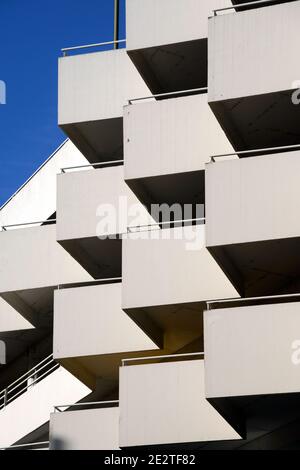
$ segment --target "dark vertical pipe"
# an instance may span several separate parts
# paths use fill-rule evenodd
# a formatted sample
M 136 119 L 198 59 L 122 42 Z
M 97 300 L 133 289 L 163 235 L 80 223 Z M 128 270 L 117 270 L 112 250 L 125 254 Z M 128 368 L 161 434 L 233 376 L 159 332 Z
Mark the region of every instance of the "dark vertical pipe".
M 114 0 L 114 41 L 115 41 L 114 45 L 114 49 L 118 49 L 118 43 L 115 42 L 119 40 L 119 0 Z

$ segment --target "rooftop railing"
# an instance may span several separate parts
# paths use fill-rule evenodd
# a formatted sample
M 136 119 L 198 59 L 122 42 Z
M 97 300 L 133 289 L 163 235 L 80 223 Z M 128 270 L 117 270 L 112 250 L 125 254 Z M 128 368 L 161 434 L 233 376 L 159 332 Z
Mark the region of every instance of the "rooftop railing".
M 290 152 L 298 150 L 300 150 L 300 144 L 295 145 L 284 146 L 265 148 L 257 149 L 241 151 L 238 151 L 226 154 L 215 155 L 210 157 L 211 161 L 212 162 L 216 162 L 217 159 L 226 159 L 230 157 L 231 160 L 233 156 L 234 157 L 241 157 L 239 156 L 246 157 L 261 156 L 271 154 Z
M 85 402 L 79 402 L 74 404 L 64 405 L 58 405 L 54 406 L 54 412 L 58 412 L 73 411 L 73 408 L 77 408 L 90 409 L 95 407 L 99 408 L 116 407 L 119 405 L 119 400 L 111 400 L 107 401 Z
M 166 360 L 169 362 L 174 359 L 178 360 L 191 359 L 201 356 L 203 357 L 204 356 L 204 352 L 195 352 L 191 353 L 184 353 L 167 355 L 139 357 L 135 358 L 126 358 L 121 360 L 122 367 L 126 366 L 135 362 L 145 362 L 143 361 L 156 362 Z
M 240 306 L 240 304 L 250 304 L 255 303 L 253 304 L 259 305 L 269 303 L 274 303 L 274 299 L 278 301 L 275 303 L 284 303 L 291 302 L 298 298 L 300 299 L 300 293 L 294 293 L 290 294 L 282 294 L 265 296 L 247 297 L 240 297 L 212 300 L 206 302 L 206 310 L 214 310 L 213 305 L 216 308 L 222 308 L 223 305 L 230 304 L 234 306 Z
M 0 450 L 49 450 L 49 441 L 40 441 L 42 442 L 37 442 L 22 444 L 18 444 L 12 445 L 8 447 L 4 447 L 0 448 Z
M 200 225 L 205 224 L 205 218 L 203 217 L 201 218 L 184 219 L 159 222 L 155 222 L 150 224 L 135 226 L 128 226 L 127 229 L 127 233 L 137 233 L 143 231 L 156 230 L 172 228 L 182 227 L 194 225 Z
M 207 93 L 208 89 L 207 87 L 203 87 L 201 88 L 197 88 L 184 90 L 169 92 L 151 95 L 143 97 L 136 98 L 130 99 L 128 101 L 129 106 L 130 105 L 136 102 L 144 101 L 149 100 L 154 100 L 157 98 L 172 98 L 183 95 L 187 96 L 195 94 L 202 94 Z
M 14 381 L 10 385 L 0 392 L 0 410 L 5 407 L 22 394 L 29 390 L 33 386 L 52 372 L 58 368 L 59 368 L 59 364 L 55 362 L 53 358 L 53 354 L 51 354 L 31 369 Z
M 213 10 L 213 15 L 216 16 L 220 13 L 223 12 L 230 11 L 228 10 L 233 10 L 233 12 L 237 12 L 241 9 L 245 9 L 256 7 L 281 3 L 281 1 L 279 0 L 258 0 L 254 1 L 250 1 L 245 3 L 237 4 L 232 6 L 216 9 Z M 291 2 L 294 1 L 298 1 L 296 0 L 290 0 Z
M 9 229 L 26 227 L 30 226 L 34 226 L 38 225 L 39 226 L 50 225 L 56 223 L 56 219 L 46 219 L 48 220 L 39 221 L 27 222 L 14 224 L 4 225 L 1 227 L 3 231 L 7 231 Z
M 78 282 L 74 283 L 62 284 L 57 285 L 57 290 L 59 290 L 71 288 L 86 287 L 90 286 L 106 284 L 111 283 L 117 283 L 122 282 L 122 277 L 115 277 L 111 278 L 108 278 L 94 279 L 87 281 Z
M 124 164 L 124 160 L 112 160 L 110 161 L 93 163 L 91 164 L 87 164 L 61 168 L 61 173 L 65 173 L 69 171 L 75 170 L 79 170 L 87 168 L 97 168 L 95 169 L 122 165 Z
M 75 46 L 63 48 L 61 50 L 64 58 L 69 52 L 80 51 L 86 49 L 96 48 L 101 47 L 113 45 L 113 46 L 126 43 L 126 39 L 122 39 L 120 40 L 116 40 L 99 43 L 88 44 L 84 45 Z

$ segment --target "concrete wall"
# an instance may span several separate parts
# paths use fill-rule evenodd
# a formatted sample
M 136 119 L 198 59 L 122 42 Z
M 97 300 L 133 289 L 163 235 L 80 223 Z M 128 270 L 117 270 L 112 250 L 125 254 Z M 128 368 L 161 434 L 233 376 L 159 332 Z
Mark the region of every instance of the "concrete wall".
M 204 395 L 204 362 L 200 360 L 163 363 L 129 366 L 120 368 L 120 447 L 144 445 L 208 441 L 215 440 L 238 439 L 239 436 L 208 402 Z
M 148 89 L 127 55 L 125 48 L 120 50 L 96 52 L 65 57 L 59 59 L 59 80 L 58 121 L 59 125 L 78 122 L 91 121 L 120 117 L 123 115 L 122 107 L 126 104 L 128 99 L 149 94 Z
M 300 193 L 299 191 L 300 151 L 281 154 L 255 157 L 212 163 L 206 165 L 206 210 L 207 246 L 223 245 L 235 243 L 245 243 L 251 241 L 296 237 L 300 236 L 299 201 Z
M 243 12 L 220 15 L 209 19 L 208 48 L 209 74 L 208 78 L 209 88 L 209 101 L 215 101 L 286 90 L 294 88 L 293 81 L 298 80 L 299 70 L 296 59 L 298 52 L 298 47 L 300 11 L 300 2 L 293 2 L 259 8 Z
M 204 317 L 205 353 L 205 385 L 207 397 L 221 397 L 300 392 L 299 371 L 299 342 L 300 328 L 299 303 L 294 303 L 239 307 L 213 310 L 205 312 Z M 296 358 L 296 364 L 292 360 Z M 295 339 L 298 343 L 294 344 Z
M 115 166 L 93 170 L 72 172 L 58 175 L 57 182 L 57 240 L 63 240 L 76 239 L 104 234 L 113 234 L 126 232 L 128 225 L 146 224 L 152 222 L 147 213 L 134 194 L 124 182 L 124 166 Z M 141 213 L 141 220 L 137 223 L 133 223 L 136 216 L 136 210 Z M 113 217 L 108 220 L 108 213 Z M 104 221 L 107 220 L 108 226 Z
M 69 411 L 52 413 L 50 419 L 50 450 L 109 450 L 118 449 L 119 431 L 119 408 L 115 407 L 113 408 L 92 409 L 73 411 Z
M 204 163 L 208 162 L 211 155 L 222 153 L 230 153 L 232 148 L 207 103 L 207 94 L 196 95 L 157 101 L 146 102 L 129 105 L 124 108 L 124 145 L 125 179 L 162 175 L 204 169 Z M 198 6 L 202 3 L 197 1 Z
M 152 232 L 152 237 L 156 236 L 160 239 L 152 239 L 149 232 L 144 232 L 145 239 L 141 239 L 142 234 L 131 235 L 123 241 L 122 278 L 123 282 L 122 303 L 123 308 L 129 308 L 202 301 L 217 298 L 234 297 L 238 294 L 205 247 L 205 226 L 198 225 L 183 228 L 168 229 Z
M 6 447 L 13 444 L 45 423 L 49 421 L 50 414 L 55 405 L 64 404 L 72 404 L 89 394 L 90 389 L 84 385 L 67 371 L 60 367 L 34 386 L 30 387 L 28 391 L 21 395 L 0 411 L 0 447 Z
M 62 167 L 86 164 L 87 160 L 70 141 L 66 141 L 37 171 L 20 189 L 0 210 L 0 225 L 16 224 L 37 221 L 43 221 L 50 217 L 56 210 L 56 176 Z
M 225 7 L 231 5 L 230 0 L 142 0 L 126 0 L 126 20 L 127 42 L 127 49 L 132 50 L 175 43 L 179 42 L 190 41 L 207 37 L 207 18 L 212 15 L 212 9 Z
M 5 292 L 26 289 L 32 289 L 41 287 L 52 286 L 63 283 L 88 280 L 92 277 L 56 242 L 56 226 L 55 225 L 38 226 L 5 231 L 0 233 L 0 292 Z
M 121 283 L 109 284 L 65 289 L 55 291 L 54 302 L 54 338 L 53 353 L 55 358 L 61 358 L 82 356 L 112 354 L 121 352 L 138 351 L 158 348 L 145 334 L 121 309 Z

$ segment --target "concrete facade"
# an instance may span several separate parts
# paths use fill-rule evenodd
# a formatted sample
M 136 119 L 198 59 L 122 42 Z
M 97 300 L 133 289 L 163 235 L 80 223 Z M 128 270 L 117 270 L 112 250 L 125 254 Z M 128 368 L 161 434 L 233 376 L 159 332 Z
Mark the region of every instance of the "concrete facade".
M 161 445 L 173 443 L 199 442 L 233 439 L 239 439 L 240 437 L 204 398 L 204 365 L 202 360 L 138 365 L 122 367 L 120 371 L 120 447 L 132 447 L 150 445 Z
M 236 150 L 256 149 L 296 144 L 300 144 L 300 137 L 297 125 L 299 117 L 299 106 L 295 106 L 293 99 L 294 94 L 298 98 L 298 65 L 294 58 L 297 53 L 298 22 L 300 17 L 300 6 L 298 1 L 281 2 L 275 1 L 268 5 L 261 5 L 261 8 L 245 8 L 237 13 L 220 14 L 208 20 L 208 59 L 209 63 L 208 76 L 208 99 L 211 107 Z
M 60 126 L 89 161 L 109 161 L 122 157 L 122 108 L 131 97 L 138 96 L 144 96 L 148 94 L 148 89 L 128 57 L 125 50 L 121 49 L 116 51 L 93 52 L 88 54 L 64 57 L 59 60 L 58 107 L 58 122 Z M 97 137 L 102 134 L 101 140 Z
M 80 448 L 82 450 L 105 450 L 109 449 L 114 450 L 119 449 L 118 441 L 119 410 L 116 406 L 115 408 L 110 408 L 81 410 L 59 413 L 52 413 L 50 419 L 50 432 L 51 450 L 76 450 Z
M 275 0 L 264 5 L 244 0 L 237 12 L 237 0 L 126 0 L 126 46 L 97 44 L 64 49 L 58 68 L 58 125 L 69 137 L 0 209 L 0 446 L 41 445 L 54 450 L 116 450 L 146 450 L 148 454 L 193 454 L 199 449 L 211 450 L 258 449 L 299 449 L 300 385 L 298 369 L 300 361 L 299 318 L 300 258 L 299 126 L 297 45 L 299 37 L 300 1 Z

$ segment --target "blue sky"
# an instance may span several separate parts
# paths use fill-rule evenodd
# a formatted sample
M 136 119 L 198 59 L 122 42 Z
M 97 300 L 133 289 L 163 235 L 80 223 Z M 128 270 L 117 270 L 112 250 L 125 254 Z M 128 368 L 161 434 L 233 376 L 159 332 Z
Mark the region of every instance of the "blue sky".
M 0 105 L 0 205 L 5 202 L 36 169 L 66 138 L 57 125 L 57 60 L 63 47 L 113 40 L 113 0 L 0 0 L 0 80 L 6 81 L 7 99 L 6 105 Z M 120 39 L 125 37 L 124 14 L 125 0 L 120 1 Z

